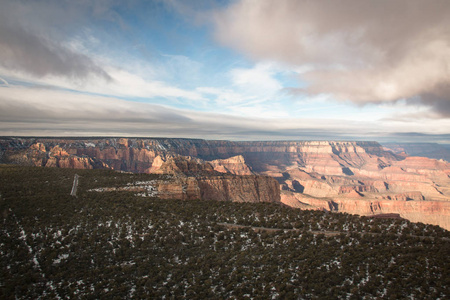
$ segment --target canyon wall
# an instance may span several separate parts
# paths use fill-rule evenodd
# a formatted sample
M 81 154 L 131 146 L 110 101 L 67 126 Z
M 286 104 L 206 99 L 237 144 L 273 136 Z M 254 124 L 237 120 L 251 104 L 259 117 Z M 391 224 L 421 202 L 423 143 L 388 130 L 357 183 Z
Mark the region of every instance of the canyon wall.
M 198 183 L 202 199 L 208 200 L 211 199 L 224 201 L 243 202 L 280 202 L 280 190 L 277 181 L 270 177 L 266 176 L 254 176 L 256 175 L 240 176 L 230 175 L 217 176 L 203 176 L 196 179 Z
M 368 216 L 382 214 L 398 214 L 403 218 L 415 222 L 438 225 L 446 229 L 450 229 L 450 201 L 416 201 L 403 196 L 393 200 L 380 198 L 368 197 L 354 191 L 342 197 L 313 197 L 305 194 L 295 193 L 288 191 L 281 191 L 281 201 L 287 205 L 294 207 L 305 209 L 310 209 L 323 210 L 335 212 L 343 212 Z
M 195 178 L 201 198 L 211 198 L 229 201 L 272 201 L 272 197 L 277 198 L 281 189 L 281 201 L 288 205 L 308 209 L 319 209 L 369 215 L 381 213 L 399 213 L 403 218 L 438 225 L 450 230 L 448 206 L 450 199 L 450 163 L 433 159 L 394 154 L 375 142 L 306 141 L 302 142 L 284 141 L 249 142 L 215 141 L 193 139 L 85 138 L 76 139 L 50 138 L 2 138 L 0 142 L 0 158 L 2 162 L 54 167 L 89 168 L 105 168 L 125 171 L 179 175 Z M 273 185 L 277 185 L 278 194 L 273 192 Z M 279 182 L 270 181 L 268 176 Z
M 0 142 L 0 152 L 12 161 L 28 162 L 34 165 L 45 165 L 49 157 L 61 157 L 55 153 L 61 149 L 66 157 L 88 157 L 93 159 L 92 166 L 99 162 L 106 164 L 109 168 L 134 172 L 145 172 L 151 167 L 154 160 L 157 156 L 164 158 L 168 155 L 177 155 L 195 157 L 207 160 L 228 159 L 234 156 L 241 156 L 256 172 L 265 171 L 272 166 L 289 166 L 295 164 L 307 164 L 314 170 L 341 174 L 346 171 L 340 164 L 358 167 L 365 162 L 369 155 L 392 159 L 396 158 L 392 153 L 385 151 L 377 142 L 291 142 L 285 141 L 263 142 L 248 142 L 214 141 L 187 139 L 131 139 L 121 138 L 87 139 L 39 138 L 2 138 Z M 16 153 L 16 158 L 10 155 Z

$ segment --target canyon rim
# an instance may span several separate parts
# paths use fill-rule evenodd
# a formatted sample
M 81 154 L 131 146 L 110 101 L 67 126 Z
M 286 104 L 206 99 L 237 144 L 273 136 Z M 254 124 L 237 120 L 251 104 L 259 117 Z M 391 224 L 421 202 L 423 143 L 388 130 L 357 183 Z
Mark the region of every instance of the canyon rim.
M 90 169 L 102 168 L 128 172 L 168 174 L 173 176 L 170 182 L 158 183 L 157 188 L 162 198 L 197 199 L 248 202 L 280 202 L 291 207 L 357 214 L 366 216 L 395 213 L 411 221 L 437 225 L 450 230 L 450 164 L 443 160 L 394 154 L 375 142 L 315 141 L 283 141 L 241 142 L 193 139 L 137 138 L 2 138 L 0 142 L 1 150 L 1 162 L 33 166 Z

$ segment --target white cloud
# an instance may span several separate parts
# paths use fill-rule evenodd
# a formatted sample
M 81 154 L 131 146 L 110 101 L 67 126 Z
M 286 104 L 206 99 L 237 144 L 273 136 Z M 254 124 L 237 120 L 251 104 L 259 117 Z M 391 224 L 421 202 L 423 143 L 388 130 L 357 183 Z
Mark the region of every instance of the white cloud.
M 110 78 L 110 80 L 94 75 L 90 75 L 79 79 L 75 79 L 50 75 L 40 77 L 36 77 L 25 72 L 9 70 L 4 68 L 0 68 L 0 72 L 3 76 L 17 80 L 45 86 L 75 90 L 82 92 L 92 93 L 111 96 L 122 97 L 127 97 L 154 98 L 158 97 L 165 98 L 180 98 L 192 101 L 206 101 L 199 92 L 181 89 L 156 80 L 148 80 L 126 70 L 110 66 L 103 66 L 103 69 L 106 70 Z
M 231 79 L 233 85 L 240 90 L 247 94 L 251 94 L 256 97 L 260 97 L 266 99 L 276 94 L 282 87 L 281 83 L 276 79 L 274 77 L 277 72 L 272 64 L 268 63 L 258 63 L 252 68 L 243 68 L 233 69 L 229 72 Z
M 209 95 L 213 100 L 212 106 L 215 106 L 219 108 L 223 111 L 227 111 L 229 107 L 233 106 L 237 104 L 245 103 L 253 99 L 253 96 L 244 95 L 232 89 L 228 88 L 204 87 L 200 87 L 196 88 L 197 93 L 198 92 L 205 95 Z

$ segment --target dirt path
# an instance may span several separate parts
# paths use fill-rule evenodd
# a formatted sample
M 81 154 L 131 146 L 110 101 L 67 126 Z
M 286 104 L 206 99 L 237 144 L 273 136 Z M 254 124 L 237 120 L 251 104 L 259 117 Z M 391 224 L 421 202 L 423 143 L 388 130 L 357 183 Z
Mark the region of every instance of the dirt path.
M 302 231 L 299 229 L 289 229 L 275 228 L 259 227 L 242 225 L 227 223 L 216 223 L 219 225 L 224 226 L 228 228 L 250 228 L 258 232 L 264 231 L 268 232 L 285 231 Z M 351 233 L 349 232 L 329 231 L 307 231 L 313 234 L 323 234 L 327 236 L 336 236 L 342 233 L 347 234 Z
M 79 178 L 78 174 L 75 174 L 74 179 L 73 185 L 72 188 L 70 195 L 76 197 L 76 195 L 78 184 L 78 178 Z

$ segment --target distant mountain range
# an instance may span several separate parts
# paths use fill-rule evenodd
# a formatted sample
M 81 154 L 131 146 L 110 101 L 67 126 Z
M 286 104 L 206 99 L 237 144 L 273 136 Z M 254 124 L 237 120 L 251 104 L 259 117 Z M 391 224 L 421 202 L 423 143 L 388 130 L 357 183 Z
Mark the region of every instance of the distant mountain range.
M 397 154 L 405 153 L 411 156 L 418 156 L 431 158 L 436 159 L 443 159 L 450 163 L 450 144 L 426 143 L 383 143 L 383 146 L 391 150 Z

